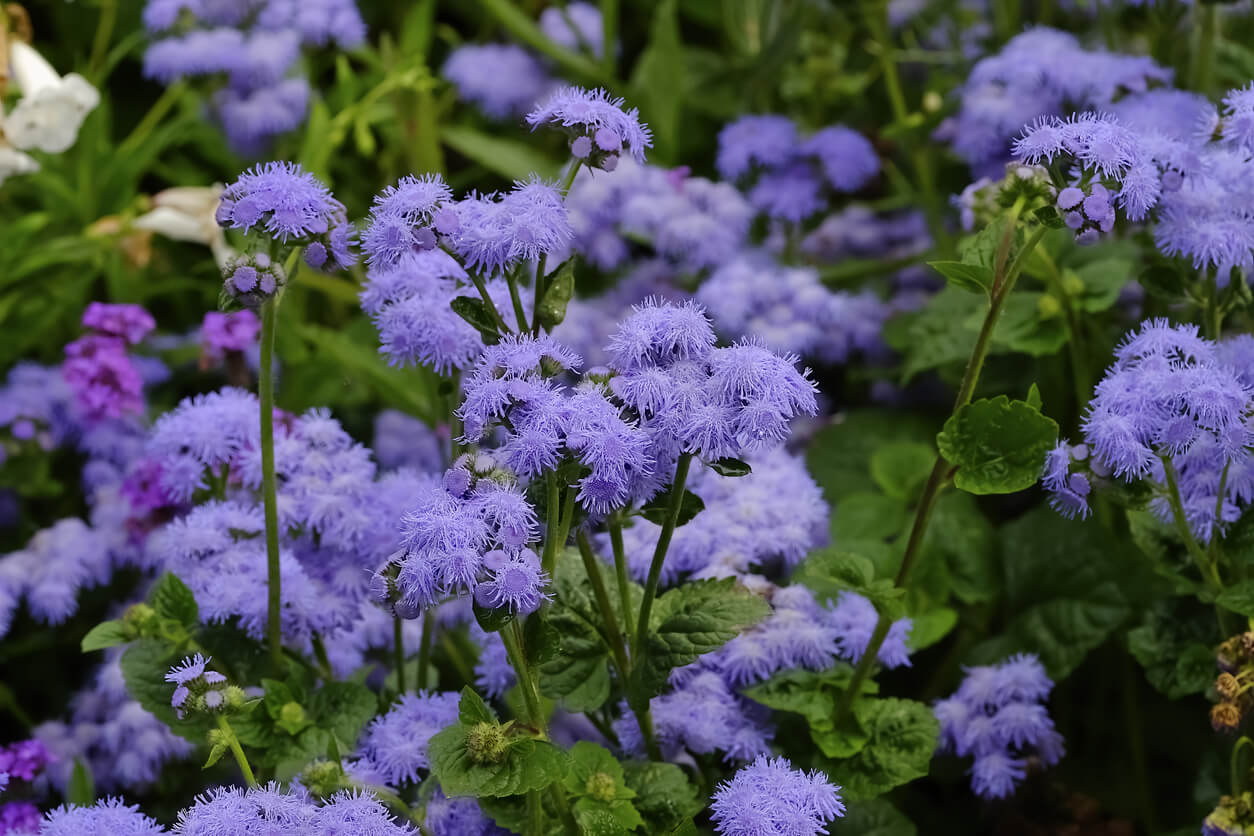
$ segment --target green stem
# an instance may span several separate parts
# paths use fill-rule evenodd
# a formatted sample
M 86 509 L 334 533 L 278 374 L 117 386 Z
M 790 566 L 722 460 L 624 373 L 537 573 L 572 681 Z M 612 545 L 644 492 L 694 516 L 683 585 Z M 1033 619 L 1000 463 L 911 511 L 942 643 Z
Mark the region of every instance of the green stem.
M 262 304 L 262 328 L 259 373 L 260 437 L 262 472 L 262 488 L 267 561 L 268 599 L 268 644 L 275 672 L 284 671 L 282 645 L 280 559 L 273 429 L 274 391 L 273 386 L 273 363 L 278 297 L 273 297 Z
M 393 661 L 397 679 L 398 694 L 404 694 L 407 689 L 405 670 L 405 656 L 403 634 L 403 619 L 394 614 L 393 619 Z
M 594 553 L 586 531 L 581 528 L 576 535 L 578 547 L 599 608 L 606 626 L 607 640 L 619 671 L 625 681 L 630 673 L 630 665 L 623 636 L 620 631 L 600 569 L 600 560 Z
M 522 303 L 518 288 L 518 282 L 517 271 L 512 270 L 507 273 L 506 278 L 517 323 L 518 331 L 520 334 L 530 330 L 527 317 L 524 309 Z
M 561 788 L 561 783 L 557 782 L 550 785 L 549 791 L 567 836 L 582 836 L 583 832 L 573 817 L 569 804 Z
M 440 638 L 440 643 L 450 663 L 455 669 L 463 684 L 473 686 L 475 679 L 472 666 L 465 657 L 462 650 L 458 645 L 455 639 L 447 632 L 442 632 Z
M 678 458 L 668 500 L 667 512 L 652 559 L 637 620 L 637 628 L 634 642 L 631 649 L 633 661 L 643 665 L 647 652 L 648 627 L 653 600 L 656 595 L 663 563 L 679 517 L 685 486 L 693 455 L 684 451 Z
M 422 632 L 419 649 L 415 687 L 419 690 L 425 689 L 427 685 L 431 651 L 435 631 L 436 632 L 435 609 L 428 609 L 423 616 Z
M 601 61 L 604 73 L 607 78 L 613 78 L 616 74 L 616 53 L 617 31 L 619 12 L 619 0 L 601 0 L 600 5 L 602 21 L 602 35 L 603 39 Z
M 330 663 L 324 642 L 318 632 L 311 633 L 311 642 L 318 665 L 320 675 L 329 680 L 334 679 L 333 669 Z
M 1223 314 L 1219 299 L 1220 294 L 1214 273 L 1210 272 L 1207 278 L 1207 296 L 1205 306 L 1205 328 L 1206 336 L 1212 340 L 1219 340 L 1221 335 Z
M 229 748 L 241 771 L 248 786 L 253 789 L 258 786 L 256 779 L 238 739 L 224 714 L 218 714 L 216 719 L 218 728 L 226 738 Z
M 576 497 L 577 491 L 572 487 L 566 487 L 558 526 L 557 547 L 559 552 L 566 547 L 573 522 Z
M 1239 797 L 1245 784 L 1240 773 L 1240 752 L 1247 747 L 1254 748 L 1254 741 L 1244 735 L 1234 744 L 1230 758 L 1230 777 L 1233 797 Z
M 618 513 L 614 513 L 608 520 L 608 524 L 615 566 L 616 580 L 623 616 L 625 634 L 629 636 L 634 632 L 633 617 L 633 609 L 631 605 L 630 582 L 623 538 L 622 518 Z
M 103 65 L 116 22 L 117 16 L 117 0 L 102 0 L 101 15 L 94 38 L 89 65 L 89 74 L 98 84 L 100 80 L 98 75 L 103 69 Z
M 1213 81 L 1214 59 L 1214 49 L 1218 34 L 1218 6 L 1213 3 L 1195 3 L 1193 10 L 1195 31 L 1195 40 L 1190 72 L 1190 87 L 1196 92 L 1208 97 Z
M 1046 230 L 1043 226 L 1036 228 L 1013 261 L 1008 260 L 1020 206 L 1011 210 L 1011 221 L 996 254 L 993 284 L 990 291 L 990 304 L 979 335 L 970 355 L 952 412 L 956 413 L 971 401 L 1002 310 L 1016 283 L 1026 259 L 1042 238 Z M 904 554 L 894 582 L 894 588 L 904 588 L 916 563 L 935 503 L 948 481 L 949 466 L 943 457 L 938 455 L 919 501 Z M 844 718 L 869 675 L 891 626 L 891 620 L 881 613 L 863 655 L 855 667 L 849 686 L 841 696 L 834 712 L 833 722 L 838 725 Z
M 495 324 L 500 329 L 499 333 L 502 335 L 513 333 L 497 309 L 488 291 L 485 283 L 482 277 L 474 272 L 470 272 L 470 277 Z
M 523 643 L 522 627 L 518 620 L 514 619 L 500 633 L 512 665 L 515 670 L 519 687 L 527 710 L 529 723 L 543 736 L 547 735 L 546 725 L 543 715 L 539 697 L 530 667 L 527 663 Z
M 462 420 L 458 412 L 458 408 L 461 396 L 461 379 L 459 371 L 453 371 L 448 378 L 450 384 L 447 405 L 450 439 L 450 452 L 449 465 L 451 466 L 461 453 L 461 444 L 459 440 L 463 436 L 464 429 Z
M 1216 595 L 1223 591 L 1223 585 L 1216 568 L 1198 542 L 1189 525 L 1179 490 L 1177 474 L 1170 456 L 1161 454 L 1167 488 L 1167 499 L 1173 513 L 1173 519 L 1178 533 L 1202 575 L 1203 579 Z
M 557 536 L 559 526 L 560 504 L 560 493 L 555 471 L 548 471 L 545 478 L 546 500 L 546 522 L 545 541 L 542 554 L 542 569 L 552 578 L 558 549 Z
M 1058 300 L 1068 325 L 1069 335 L 1068 346 L 1073 375 L 1074 388 L 1077 410 L 1082 410 L 1092 391 L 1092 385 L 1083 344 L 1082 321 L 1076 312 L 1066 291 L 1061 273 L 1049 253 L 1044 249 L 1040 252 L 1047 269 L 1047 282 L 1053 294 Z
M 541 325 L 539 313 L 544 296 L 548 289 L 546 274 L 547 253 L 542 252 L 537 260 L 535 278 L 533 285 L 533 314 L 535 318 L 532 327 L 532 334 L 539 336 Z M 577 158 L 572 157 L 568 164 L 559 186 L 559 190 L 564 199 L 568 193 L 583 162 Z
M 119 156 L 132 152 L 142 144 L 166 115 L 182 97 L 187 89 L 187 84 L 184 80 L 168 86 L 139 123 L 119 146 L 117 152 Z
M 539 790 L 531 790 L 526 794 L 527 836 L 542 836 L 544 831 L 543 824 L 543 814 L 542 799 Z

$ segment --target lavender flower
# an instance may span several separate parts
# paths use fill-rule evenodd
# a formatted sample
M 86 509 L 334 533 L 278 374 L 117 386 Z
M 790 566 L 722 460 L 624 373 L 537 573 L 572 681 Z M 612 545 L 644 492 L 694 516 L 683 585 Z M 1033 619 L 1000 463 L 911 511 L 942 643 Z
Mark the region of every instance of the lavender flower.
M 816 770 L 809 773 L 793 769 L 787 759 L 760 755 L 751 764 L 740 769 L 731 779 L 720 784 L 712 797 L 712 816 L 717 832 L 726 836 L 813 836 L 827 833 L 826 824 L 836 817 L 843 816 L 845 809 L 839 795 L 839 788 L 830 784 L 824 775 Z
M 106 798 L 89 807 L 62 806 L 49 812 L 39 832 L 40 836 L 156 836 L 167 833 L 164 827 L 139 811 L 138 805 L 127 805 L 119 798 Z
M 561 6 L 550 6 L 541 13 L 539 23 L 541 30 L 547 38 L 569 50 L 585 52 L 597 58 L 603 53 L 603 29 L 601 11 L 594 5 L 587 2 L 572 2 Z
M 940 724 L 940 751 L 973 758 L 972 790 L 983 798 L 1003 798 L 1009 796 L 1027 773 L 1027 756 L 1032 753 L 1045 766 L 1056 764 L 1063 754 L 1062 740 L 1042 703 L 1054 685 L 1034 655 L 1016 655 L 998 665 L 968 668 L 963 682 L 954 696 L 935 702 L 934 712 Z
M 526 122 L 534 129 L 542 125 L 558 127 L 571 137 L 572 152 L 593 167 L 614 170 L 621 154 L 627 153 L 639 163 L 643 163 L 645 149 L 653 146 L 650 130 L 639 121 L 637 109 L 623 110 L 624 99 L 612 97 L 603 89 L 590 90 L 574 87 L 565 87 L 557 91 L 527 115 Z
M 126 415 L 143 413 L 143 378 L 128 354 L 125 341 L 118 337 L 87 335 L 66 345 L 62 372 L 80 407 L 90 420 L 97 421 L 120 418 Z
M 780 115 L 752 115 L 741 117 L 725 126 L 719 133 L 717 165 L 720 175 L 727 180 L 737 180 L 757 168 L 775 168 L 783 165 L 794 157 L 800 145 L 800 140 L 795 124 L 787 117 Z
M 180 719 L 184 717 L 186 710 L 215 710 L 223 707 L 226 678 L 219 672 L 205 669 L 210 659 L 197 652 L 171 668 L 165 676 L 165 682 L 176 685 L 171 698 L 171 703 Z
M 488 276 L 500 274 L 512 268 L 517 262 L 534 260 L 560 251 L 569 243 L 572 233 L 561 194 L 556 188 L 534 177 L 526 182 L 516 182 L 513 189 L 506 194 L 467 198 L 456 204 L 457 229 L 450 235 L 453 247 L 467 268 Z
M 221 227 L 249 231 L 256 227 L 273 239 L 283 243 L 308 241 L 331 232 L 333 228 L 346 223 L 344 208 L 318 179 L 295 163 L 276 161 L 259 165 L 243 173 L 223 191 L 216 217 Z
M 435 248 L 437 231 L 454 231 L 440 228 L 456 218 L 441 211 L 451 201 L 452 193 L 439 175 L 425 175 L 417 177 L 411 175 L 403 178 L 395 185 L 386 187 L 374 200 L 369 224 L 362 238 L 362 244 L 372 267 L 393 268 L 405 257 Z
M 502 120 L 527 113 L 554 83 L 543 64 L 526 50 L 511 44 L 469 44 L 458 47 L 450 53 L 440 72 L 455 86 L 460 98 L 476 105 L 489 117 Z
M 1083 472 L 1071 473 L 1071 467 L 1074 460 L 1082 460 L 1088 456 L 1088 449 L 1083 445 L 1071 445 L 1061 440 L 1056 447 L 1047 455 L 1042 476 L 1042 485 L 1050 494 L 1049 500 L 1052 507 L 1066 518 L 1071 519 L 1077 516 L 1087 520 L 1090 510 L 1087 497 L 1091 490 L 1091 482 Z
M 8 775 L 10 779 L 15 778 L 28 782 L 35 779 L 54 758 L 42 741 L 35 739 L 26 739 L 0 748 L 0 770 Z
M 82 325 L 105 336 L 120 338 L 131 345 L 138 344 L 155 326 L 155 321 L 145 309 L 137 305 L 91 302 L 82 316 Z
M 417 695 L 405 694 L 383 715 L 374 719 L 364 731 L 359 747 L 360 757 L 365 766 L 377 772 L 389 785 L 398 786 L 404 783 L 417 783 L 421 772 L 429 770 L 430 766 L 427 755 L 427 745 L 431 737 L 440 730 L 457 722 L 458 712 L 458 695 L 454 693 L 429 693 L 420 691 Z
M 245 352 L 253 348 L 257 341 L 261 326 L 259 319 L 252 311 L 246 310 L 233 313 L 207 312 L 202 325 L 200 338 L 203 352 L 206 357 L 220 362 L 226 353 L 235 352 Z
M 433 836 L 507 836 L 508 832 L 498 827 L 483 814 L 477 802 L 470 798 L 449 799 L 438 788 L 428 803 L 426 810 L 426 826 Z

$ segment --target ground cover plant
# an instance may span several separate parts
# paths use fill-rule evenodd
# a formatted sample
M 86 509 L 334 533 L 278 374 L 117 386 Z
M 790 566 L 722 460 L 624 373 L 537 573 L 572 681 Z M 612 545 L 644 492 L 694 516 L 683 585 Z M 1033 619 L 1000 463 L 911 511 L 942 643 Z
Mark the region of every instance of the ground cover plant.
M 1173 0 L 553 0 L 32 0 L 0 6 L 0 754 L 0 833 L 58 836 L 713 834 L 755 836 L 1254 834 L 1254 311 L 1254 11 L 1250 4 Z

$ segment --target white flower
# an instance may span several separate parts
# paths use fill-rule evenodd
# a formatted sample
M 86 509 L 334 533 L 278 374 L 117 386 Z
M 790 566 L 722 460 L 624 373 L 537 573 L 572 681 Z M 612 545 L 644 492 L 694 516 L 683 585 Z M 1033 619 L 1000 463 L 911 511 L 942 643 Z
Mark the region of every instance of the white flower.
M 21 151 L 8 146 L 0 145 L 0 185 L 10 176 L 29 174 L 39 170 L 39 165 L 33 158 Z
M 73 73 L 61 77 L 39 53 L 26 43 L 13 39 L 9 57 L 12 76 L 22 96 L 2 127 L 10 144 L 20 149 L 36 149 L 50 153 L 61 153 L 73 145 L 84 118 L 99 102 L 99 93 L 85 78 Z
M 177 187 L 165 190 L 153 196 L 153 209 L 136 220 L 133 225 L 137 228 L 152 231 L 172 239 L 206 245 L 211 249 L 218 264 L 221 268 L 235 253 L 226 243 L 223 231 L 216 221 L 216 213 L 223 187 L 220 183 L 210 187 Z

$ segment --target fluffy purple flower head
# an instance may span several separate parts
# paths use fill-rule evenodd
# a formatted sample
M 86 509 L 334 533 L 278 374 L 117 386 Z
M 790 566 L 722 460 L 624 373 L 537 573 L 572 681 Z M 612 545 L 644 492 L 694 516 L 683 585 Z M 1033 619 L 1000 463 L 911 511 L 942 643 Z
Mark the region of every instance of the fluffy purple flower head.
M 1049 500 L 1052 507 L 1066 518 L 1071 519 L 1077 516 L 1086 520 L 1090 513 L 1088 495 L 1091 491 L 1090 479 L 1082 472 L 1071 473 L 1073 460 L 1088 458 L 1088 449 L 1082 445 L 1073 446 L 1061 440 L 1047 455 L 1042 475 L 1042 485 L 1050 494 Z
M 719 134 L 718 143 L 717 168 L 720 175 L 727 180 L 737 180 L 757 168 L 774 168 L 783 165 L 793 158 L 799 149 L 800 141 L 795 124 L 788 117 L 780 115 L 748 115 L 726 125 Z
M 201 343 L 204 354 L 210 358 L 221 359 L 226 352 L 244 352 L 250 350 L 256 343 L 262 326 L 256 314 L 249 310 L 244 310 L 232 313 L 210 312 L 205 314 L 201 329 Z
M 0 833 L 11 834 L 18 836 L 29 836 L 39 833 L 42 817 L 39 808 L 33 803 L 26 801 L 13 801 L 0 804 Z
M 476 105 L 489 117 L 502 120 L 527 113 L 553 84 L 545 66 L 527 50 L 512 44 L 467 44 L 457 48 L 450 53 L 440 72 L 455 86 L 460 98 Z
M 96 422 L 144 412 L 143 379 L 127 351 L 126 341 L 122 337 L 89 335 L 65 345 L 66 358 L 62 365 L 62 374 L 83 411 L 90 420 Z
M 426 826 L 433 836 L 507 836 L 508 832 L 496 826 L 493 821 L 485 816 L 476 801 L 471 798 L 447 798 L 438 788 L 428 803 L 426 810 Z
M 330 233 L 333 227 L 344 223 L 345 209 L 318 179 L 295 163 L 276 161 L 259 165 L 243 173 L 223 191 L 216 216 L 221 227 L 249 231 L 256 227 L 264 230 L 267 235 L 280 242 L 302 241 Z
M 554 93 L 527 115 L 526 120 L 533 130 L 542 125 L 557 127 L 565 131 L 573 142 L 584 136 L 592 141 L 585 161 L 591 166 L 613 170 L 620 156 L 626 152 L 639 163 L 643 163 L 645 150 L 652 146 L 652 137 L 648 127 L 640 123 L 637 108 L 623 110 L 624 100 L 611 95 L 602 89 L 589 90 L 576 87 L 564 87 Z
M 142 306 L 127 304 L 111 304 L 92 302 L 88 306 L 82 317 L 83 326 L 106 336 L 119 337 L 132 345 L 139 343 L 145 336 L 155 328 L 155 320 Z
M 762 172 L 746 196 L 753 207 L 773 219 L 798 224 L 823 209 L 825 204 L 822 195 L 822 185 L 809 165 L 799 160 L 780 167 Z
M 121 798 L 107 798 L 87 807 L 65 805 L 49 812 L 39 832 L 41 836 L 158 836 L 168 832 L 154 820 L 140 812 L 138 805 L 126 805 Z
M 233 28 L 224 27 L 211 29 L 194 30 L 183 35 L 164 39 L 151 45 L 144 56 L 144 76 L 168 85 L 184 78 L 227 73 L 235 64 L 235 57 L 243 53 L 245 45 L 245 34 Z
M 433 250 L 436 245 L 437 220 L 443 207 L 451 201 L 452 193 L 438 173 L 419 176 L 405 176 L 396 184 L 385 188 L 374 200 L 369 223 L 362 237 L 362 245 L 372 267 L 394 267 L 407 255 Z
M 493 276 L 511 269 L 517 262 L 536 260 L 539 256 L 561 252 L 567 247 L 573 235 L 561 193 L 553 186 L 534 178 L 525 182 L 517 182 L 510 192 L 500 195 L 467 198 L 456 205 L 457 230 L 451 236 L 454 248 L 467 267 L 486 276 Z
M 28 782 L 34 780 L 54 758 L 43 742 L 37 739 L 28 739 L 16 742 L 0 749 L 0 772 L 4 772 L 10 779 L 14 778 Z
M 502 558 L 494 561 L 484 560 L 490 576 L 476 588 L 475 597 L 479 605 L 494 609 L 501 608 L 520 615 L 526 615 L 538 609 L 542 601 L 552 598 L 547 592 L 548 576 L 541 568 L 539 558 L 530 550 L 524 549 L 511 556 L 502 551 L 496 552 Z
M 360 45 L 365 41 L 367 29 L 354 0 L 266 0 L 257 16 L 257 26 L 273 30 L 295 30 L 305 45 L 323 46 L 333 41 L 342 48 L 349 49 Z M 227 0 L 228 6 L 241 0 Z
M 677 682 L 673 691 L 652 699 L 650 705 L 658 741 L 667 757 L 672 759 L 685 749 L 697 755 L 723 751 L 726 760 L 748 761 L 768 753 L 773 730 L 769 724 L 770 712 L 764 707 L 737 694 L 720 674 L 710 670 L 701 670 Z M 625 752 L 644 753 L 644 742 L 634 716 L 623 704 L 623 714 L 613 725 Z
M 955 695 L 934 703 L 934 713 L 940 724 L 939 751 L 974 757 L 971 771 L 973 792 L 985 798 L 1004 798 L 1013 793 L 1015 787 L 1026 775 L 1026 757 L 1033 753 L 1046 767 L 1055 764 L 1063 755 L 1062 740 L 1042 703 L 1054 686 L 1035 655 L 1019 654 L 995 666 L 983 666 L 966 669 L 966 676 Z
M 603 50 L 603 24 L 600 10 L 593 4 L 586 2 L 572 2 L 559 6 L 550 6 L 541 13 L 539 21 L 540 28 L 549 39 L 569 50 L 585 52 L 595 57 L 601 57 Z
M 457 722 L 458 714 L 458 695 L 454 693 L 430 693 L 421 691 L 417 694 L 405 694 L 383 715 L 374 719 L 363 733 L 359 749 L 360 756 L 363 762 L 392 786 L 418 782 L 422 773 L 430 769 L 427 751 L 428 742 L 435 733 Z
M 814 836 L 827 833 L 827 824 L 846 812 L 837 787 L 830 784 L 821 772 L 794 770 L 786 758 L 770 758 L 762 754 L 750 764 L 742 768 L 729 780 L 719 784 L 712 798 L 712 817 L 718 833 L 724 836 Z
M 228 143 L 237 153 L 256 158 L 264 153 L 275 137 L 293 130 L 302 124 L 308 111 L 311 89 L 308 81 L 301 77 L 289 77 L 274 84 L 243 91 L 229 86 L 218 90 L 212 98 L 213 111 L 227 136 Z
M 879 160 L 871 143 L 861 134 L 847 127 L 837 125 L 824 128 L 807 138 L 799 147 L 802 153 L 814 156 L 819 162 L 823 172 L 831 187 L 841 192 L 854 192 L 866 185 L 879 171 Z
M 1223 100 L 1221 135 L 1223 141 L 1246 151 L 1254 151 L 1254 81 L 1244 87 L 1228 91 Z
M 676 305 L 658 298 L 651 298 L 636 306 L 611 337 L 607 350 L 613 367 L 621 372 L 630 372 L 648 366 L 663 366 L 678 360 L 704 360 L 713 348 L 715 341 L 713 329 L 700 306 L 692 302 Z

